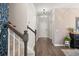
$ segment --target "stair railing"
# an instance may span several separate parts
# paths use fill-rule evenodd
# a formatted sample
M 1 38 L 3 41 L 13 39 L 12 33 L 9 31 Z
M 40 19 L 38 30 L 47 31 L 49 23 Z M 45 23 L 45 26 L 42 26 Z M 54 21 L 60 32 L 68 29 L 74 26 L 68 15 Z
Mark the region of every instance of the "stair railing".
M 24 56 L 27 56 L 27 42 L 28 42 L 28 33 L 27 33 L 27 30 L 24 31 L 24 34 L 22 34 L 18 31 L 15 29 L 16 26 L 15 26 L 11 22 L 8 22 L 8 55 L 16 56 L 17 55 L 20 56 L 22 53 L 21 52 L 23 51 L 23 54 Z M 18 42 L 18 47 L 16 41 Z M 22 50 L 22 48 L 21 47 L 23 47 L 24 50 Z M 14 40 L 11 42 L 11 39 Z M 18 51 L 18 54 L 17 54 L 17 51 Z M 10 50 L 12 50 L 11 52 Z M 18 49 L 18 50 L 15 50 Z M 16 37 L 16 36 L 18 36 Z M 13 37 L 11 38 L 11 37 Z M 21 46 L 21 45 L 23 45 Z M 11 32 L 12 32 L 12 33 Z M 18 37 L 18 38 L 17 37 Z M 12 38 L 13 38 L 13 39 Z M 12 46 L 13 45 L 13 46 Z M 16 46 L 17 46 L 17 47 Z M 11 54 L 12 53 L 12 54 Z
M 34 33 L 35 35 L 35 44 L 36 42 L 36 30 L 34 31 L 31 27 L 27 26 L 27 30 L 28 29 Z M 34 48 L 35 50 L 35 57 L 36 55 L 36 43 Z

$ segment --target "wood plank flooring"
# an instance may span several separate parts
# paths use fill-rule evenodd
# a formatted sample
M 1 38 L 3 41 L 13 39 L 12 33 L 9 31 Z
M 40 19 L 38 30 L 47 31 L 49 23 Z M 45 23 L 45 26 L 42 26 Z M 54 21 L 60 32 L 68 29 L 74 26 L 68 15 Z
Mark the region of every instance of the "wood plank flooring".
M 52 44 L 52 40 L 48 38 L 42 37 L 38 39 L 36 43 L 36 56 L 64 56 L 64 53 L 61 51 L 62 50 L 56 47 Z

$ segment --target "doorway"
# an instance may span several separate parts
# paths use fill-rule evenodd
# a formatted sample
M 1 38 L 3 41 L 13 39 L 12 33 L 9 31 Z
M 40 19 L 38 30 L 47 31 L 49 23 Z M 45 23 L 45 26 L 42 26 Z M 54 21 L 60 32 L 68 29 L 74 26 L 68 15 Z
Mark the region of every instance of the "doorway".
M 52 37 L 51 39 L 52 33 L 51 35 L 52 29 L 51 31 L 52 27 L 52 21 L 51 23 L 52 17 L 51 18 L 52 14 L 52 11 L 46 11 L 44 8 L 43 11 L 37 13 L 37 22 L 36 20 L 37 27 L 37 31 L 36 40 L 35 45 L 36 43 L 36 49 L 35 53 L 38 57 L 39 54 L 39 56 L 43 55 L 42 56 L 47 55 L 51 55 L 53 54 L 49 51 L 52 51 L 52 47 L 51 49 L 52 43 Z

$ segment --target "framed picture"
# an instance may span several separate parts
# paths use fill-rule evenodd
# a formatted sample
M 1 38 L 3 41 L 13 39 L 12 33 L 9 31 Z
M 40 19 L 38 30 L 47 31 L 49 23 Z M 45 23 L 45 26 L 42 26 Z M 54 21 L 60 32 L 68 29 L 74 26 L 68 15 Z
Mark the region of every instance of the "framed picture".
M 76 31 L 79 31 L 79 17 L 76 17 Z

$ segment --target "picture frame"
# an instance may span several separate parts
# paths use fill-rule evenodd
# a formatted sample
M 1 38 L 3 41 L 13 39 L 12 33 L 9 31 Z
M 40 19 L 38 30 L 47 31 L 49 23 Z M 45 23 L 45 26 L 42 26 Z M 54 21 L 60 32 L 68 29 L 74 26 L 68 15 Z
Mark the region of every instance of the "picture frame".
M 79 17 L 76 17 L 76 31 L 79 31 Z

